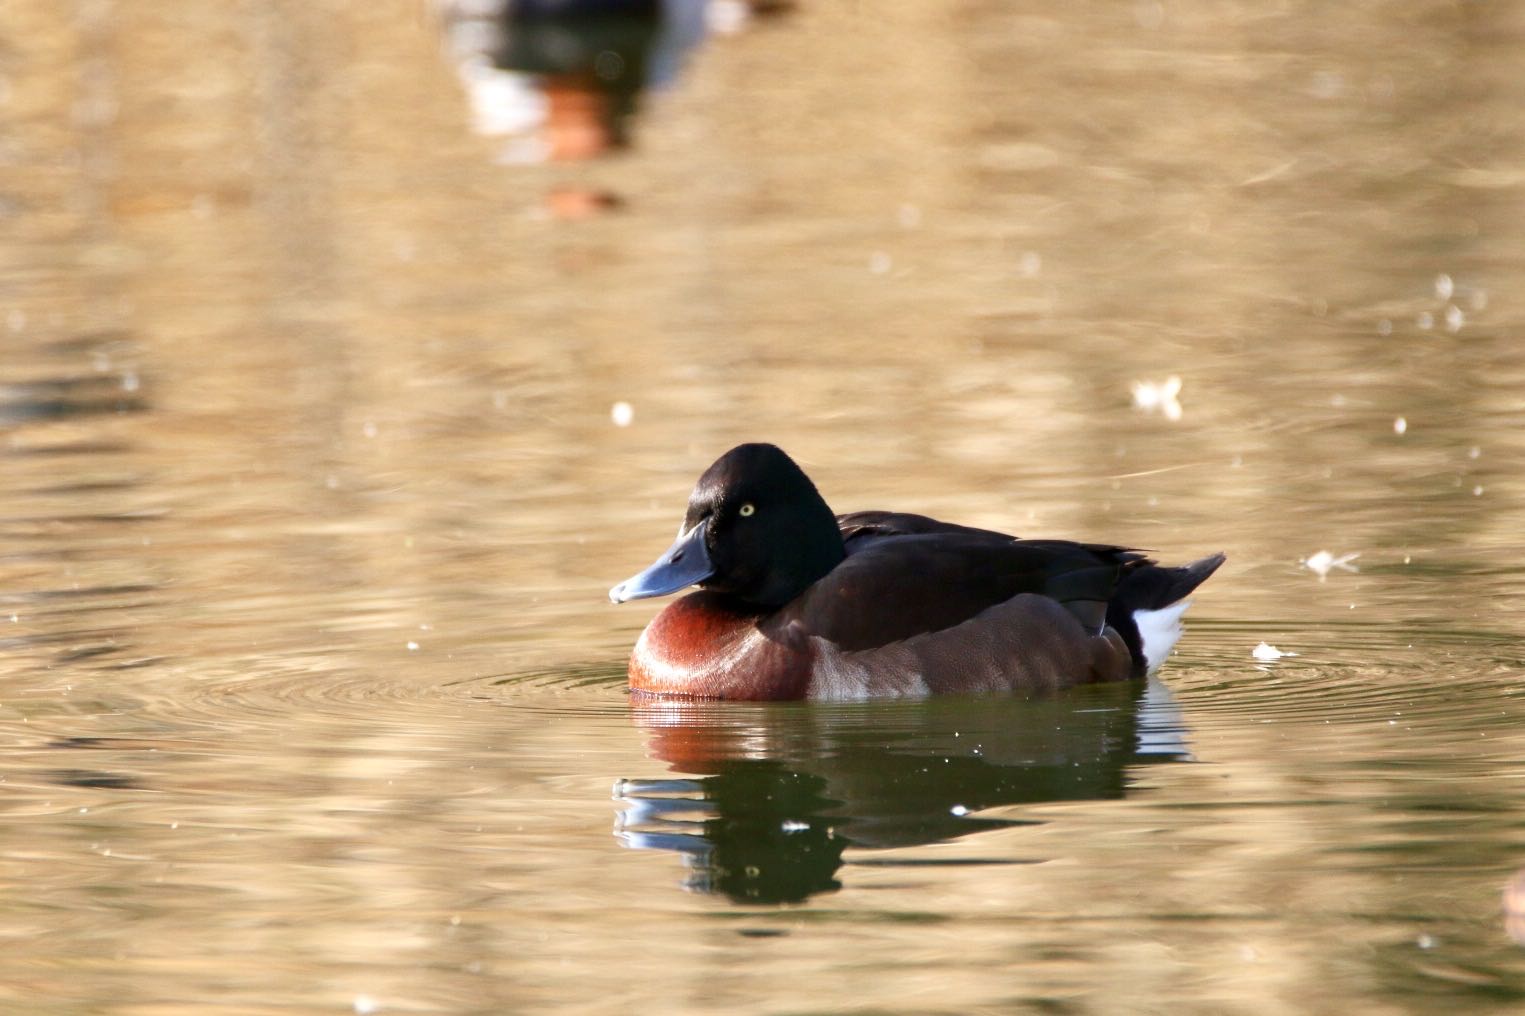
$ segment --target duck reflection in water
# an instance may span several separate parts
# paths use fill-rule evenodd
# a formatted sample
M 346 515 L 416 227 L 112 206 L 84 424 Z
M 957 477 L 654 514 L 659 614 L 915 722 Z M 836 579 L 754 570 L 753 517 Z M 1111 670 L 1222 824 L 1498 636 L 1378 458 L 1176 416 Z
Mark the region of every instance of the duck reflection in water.
M 988 810 L 1054 801 L 1121 799 L 1130 785 L 1129 767 L 1149 762 L 1190 760 L 1179 710 L 1163 684 L 1093 684 L 1043 698 L 963 697 L 856 704 L 748 704 L 636 700 L 633 717 L 646 733 L 649 753 L 683 777 L 619 780 L 614 789 L 619 811 L 614 834 L 627 848 L 675 850 L 691 870 L 684 886 L 746 903 L 798 902 L 838 887 L 842 865 L 988 864 L 1029 863 L 1021 859 L 978 857 L 934 862 L 874 857 L 866 851 L 940 843 L 991 829 L 1033 824 L 1033 820 Z
M 631 121 L 643 92 L 673 85 L 689 53 L 713 31 L 734 32 L 753 18 L 785 13 L 790 5 L 776 0 L 436 0 L 452 54 L 471 101 L 477 132 L 509 139 L 501 160 L 511 163 L 588 160 L 609 154 L 628 145 Z
M 525 154 L 562 161 L 594 158 L 628 144 L 628 126 L 640 92 L 648 81 L 648 65 L 664 24 L 662 4 L 653 0 L 510 0 L 504 14 L 502 43 L 493 58 L 501 70 L 535 75 L 544 103 L 540 151 Z

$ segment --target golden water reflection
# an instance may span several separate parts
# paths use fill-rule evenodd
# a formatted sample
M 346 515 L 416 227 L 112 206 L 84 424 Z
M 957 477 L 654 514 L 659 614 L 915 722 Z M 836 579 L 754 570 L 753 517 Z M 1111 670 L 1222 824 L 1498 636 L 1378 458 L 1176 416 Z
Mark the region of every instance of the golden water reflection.
M 637 142 L 616 158 L 513 165 L 480 133 L 435 7 L 283 0 L 242 6 L 22 1 L 10 7 L 0 71 L 0 334 L 8 350 L 0 383 L 0 728 L 4 733 L 0 1006 L 25 1012 L 384 1011 L 872 1011 L 1513 1012 L 1525 994 L 1525 955 L 1508 935 L 1498 893 L 1521 866 L 1522 493 L 1522 17 L 1511 5 L 1121 4 L 1038 11 L 1003 3 L 803 4 L 766 26 L 692 47 L 676 86 L 638 108 Z M 669 771 L 673 728 L 643 729 L 620 688 L 625 655 L 655 604 L 610 609 L 603 591 L 665 546 L 694 475 L 741 440 L 774 440 L 800 460 L 838 511 L 897 507 L 1012 532 L 1136 543 L 1173 562 L 1224 549 L 1230 561 L 1198 597 L 1181 651 L 1164 671 L 1195 761 L 1148 766 L 1124 756 L 1123 705 L 1053 734 L 1086 790 L 1040 794 L 1015 765 L 954 829 L 949 783 L 910 788 L 907 822 L 938 827 L 889 847 L 866 836 L 915 752 L 807 708 L 770 718 L 738 775 Z M 815 781 L 802 821 L 844 813 L 835 890 L 765 907 L 675 888 L 685 876 L 670 850 L 625 850 L 609 834 L 615 781 L 692 780 L 746 830 L 781 773 Z M 928 710 L 862 714 L 944 750 L 970 719 Z M 620 213 L 570 223 L 545 214 L 545 196 L 561 185 L 620 195 Z M 1299 655 L 1255 660 L 1260 641 Z M 821 729 L 859 754 L 828 754 Z

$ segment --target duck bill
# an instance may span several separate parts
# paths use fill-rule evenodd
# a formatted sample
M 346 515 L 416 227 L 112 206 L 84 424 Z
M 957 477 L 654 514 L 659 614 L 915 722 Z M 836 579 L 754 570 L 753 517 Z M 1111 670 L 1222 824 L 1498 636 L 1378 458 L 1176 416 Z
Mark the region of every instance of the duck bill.
M 705 545 L 707 519 L 679 536 L 675 543 L 648 568 L 609 590 L 609 597 L 614 604 L 631 600 L 666 595 L 710 578 L 715 573 Z

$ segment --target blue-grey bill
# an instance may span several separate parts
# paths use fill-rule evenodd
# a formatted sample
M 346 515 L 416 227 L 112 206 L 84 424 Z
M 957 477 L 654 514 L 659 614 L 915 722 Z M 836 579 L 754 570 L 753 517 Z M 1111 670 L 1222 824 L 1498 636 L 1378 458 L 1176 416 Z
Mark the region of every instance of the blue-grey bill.
M 609 592 L 610 601 L 620 603 L 630 600 L 665 595 L 703 581 L 713 575 L 714 569 L 705 546 L 707 520 L 699 523 L 683 535 L 648 568 L 614 587 Z

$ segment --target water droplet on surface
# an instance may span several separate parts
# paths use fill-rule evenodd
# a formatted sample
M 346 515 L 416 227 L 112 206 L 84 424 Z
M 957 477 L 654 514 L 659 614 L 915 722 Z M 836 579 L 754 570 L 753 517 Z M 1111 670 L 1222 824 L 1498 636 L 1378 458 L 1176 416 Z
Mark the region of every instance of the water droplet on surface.
M 1399 416 L 1393 421 L 1393 429 L 1395 434 L 1400 435 L 1405 434 L 1408 427 L 1408 424 L 1405 417 Z
M 1177 397 L 1183 386 L 1182 380 L 1177 376 L 1170 376 L 1162 382 L 1144 381 L 1134 382 L 1132 386 L 1134 405 L 1138 408 L 1146 410 L 1157 410 L 1168 419 L 1174 421 L 1182 417 L 1183 411 Z
M 869 258 L 869 269 L 872 274 L 881 275 L 888 273 L 893 266 L 893 260 L 887 252 L 881 251 L 874 251 Z
M 623 401 L 617 401 L 611 408 L 611 420 L 616 427 L 627 427 L 633 422 L 634 412 L 633 407 L 630 403 Z
M 1445 301 L 1450 300 L 1454 292 L 1454 284 L 1452 278 L 1448 274 L 1442 273 L 1437 276 L 1434 286 L 1435 295 L 1438 300 Z
M 1319 575 L 1322 582 L 1330 571 L 1336 568 L 1356 573 L 1359 569 L 1351 563 L 1360 556 L 1358 552 L 1345 554 L 1337 556 L 1326 550 L 1321 550 L 1303 560 L 1302 564 Z
M 1262 641 L 1252 650 L 1252 658 L 1263 661 L 1273 661 L 1285 657 L 1293 657 L 1299 655 L 1295 652 L 1280 650 L 1274 646 Z

